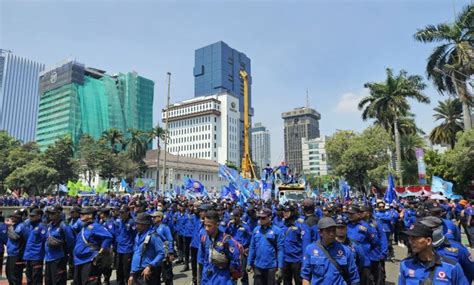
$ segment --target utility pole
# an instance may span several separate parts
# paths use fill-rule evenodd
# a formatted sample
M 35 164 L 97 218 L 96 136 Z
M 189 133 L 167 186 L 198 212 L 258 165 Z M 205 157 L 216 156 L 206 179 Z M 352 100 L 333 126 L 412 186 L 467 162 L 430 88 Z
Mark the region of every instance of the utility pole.
M 164 151 L 163 175 L 163 181 L 162 183 L 163 187 L 162 192 L 164 197 L 165 195 L 165 189 L 167 182 L 167 174 L 166 170 L 167 156 L 167 151 L 168 133 L 168 126 L 169 114 L 170 94 L 170 85 L 171 73 L 167 71 L 168 81 L 167 102 L 166 112 L 165 117 L 165 122 Z

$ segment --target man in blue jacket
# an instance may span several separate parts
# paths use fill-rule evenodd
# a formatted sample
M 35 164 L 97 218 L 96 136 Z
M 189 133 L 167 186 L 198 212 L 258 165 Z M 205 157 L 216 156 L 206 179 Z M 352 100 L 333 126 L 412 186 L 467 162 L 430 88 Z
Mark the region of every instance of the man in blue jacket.
M 409 238 L 409 243 L 413 253 L 410 257 L 403 260 L 400 264 L 398 285 L 413 284 L 430 284 L 437 285 L 446 284 L 465 285 L 469 284 L 459 264 L 449 259 L 445 259 L 433 250 L 432 241 L 432 232 L 431 228 L 419 222 L 415 222 L 410 229 L 404 232 Z
M 109 250 L 112 242 L 112 234 L 102 225 L 96 221 L 96 209 L 89 207 L 87 208 L 82 208 L 80 215 L 82 226 L 82 230 L 78 233 L 74 250 L 74 262 L 75 266 L 74 275 L 74 285 L 89 285 L 100 284 L 100 271 L 102 254 L 107 250 Z
M 226 229 L 226 233 L 232 236 L 235 240 L 241 244 L 244 250 L 242 263 L 242 268 L 246 268 L 247 261 L 246 259 L 248 255 L 248 251 L 252 234 L 249 227 L 245 222 L 241 220 L 241 211 L 238 209 L 234 209 L 230 216 L 231 218 Z M 244 270 L 241 282 L 244 285 L 248 285 L 248 273 Z
M 51 206 L 46 208 L 46 219 L 48 222 L 48 227 L 46 235 L 47 236 L 45 244 L 45 285 L 66 285 L 67 281 L 66 266 L 68 260 L 68 256 L 71 255 L 74 247 L 74 235 L 72 229 L 65 222 L 61 220 L 61 210 L 57 207 Z
M 155 284 L 159 283 L 158 269 L 165 258 L 165 253 L 163 248 L 163 244 L 157 233 L 151 226 L 152 223 L 151 218 L 147 213 L 139 213 L 135 219 L 137 230 L 134 246 L 134 251 L 132 259 L 131 272 L 128 284 L 147 285 Z
M 172 264 L 175 256 L 174 252 L 174 248 L 173 237 L 169 228 L 166 224 L 162 223 L 163 218 L 164 214 L 160 211 L 157 211 L 150 215 L 153 219 L 154 227 L 155 230 L 162 242 L 164 246 L 165 257 L 162 263 L 161 267 L 158 268 L 158 279 L 162 275 L 165 285 L 173 285 L 173 277 Z
M 303 285 L 329 284 L 334 285 L 344 285 L 348 284 L 352 285 L 359 284 L 360 280 L 355 261 L 354 254 L 351 249 L 336 240 L 336 223 L 331 217 L 323 217 L 318 223 L 319 234 L 321 238 L 320 241 L 314 242 L 305 249 L 301 274 L 303 281 Z
M 23 259 L 23 255 L 25 248 L 26 242 L 28 238 L 30 231 L 29 227 L 22 220 L 22 212 L 19 210 L 15 210 L 10 216 L 10 223 L 7 223 L 8 227 L 7 255 L 6 272 L 8 283 L 11 285 L 22 285 L 22 276 L 25 263 Z
M 33 285 L 42 284 L 43 278 L 43 263 L 45 252 L 44 244 L 46 239 L 46 234 L 47 228 L 45 224 L 41 221 L 43 215 L 43 211 L 38 208 L 31 210 L 29 217 L 29 221 L 28 225 L 30 228 L 30 233 L 26 242 L 25 250 L 23 258 L 26 262 L 26 276 L 28 285 Z
M 119 285 L 125 285 L 130 277 L 131 263 L 133 252 L 134 243 L 136 235 L 136 228 L 135 223 L 130 213 L 130 209 L 127 205 L 123 205 L 119 210 L 119 214 L 120 218 L 117 222 L 116 251 L 117 252 L 115 260 L 116 267 L 117 283 Z
M 272 212 L 269 208 L 264 208 L 257 213 L 258 218 L 259 216 L 260 225 L 255 228 L 252 235 L 249 252 L 248 261 L 248 271 L 254 271 L 254 285 L 274 284 L 277 279 L 281 281 L 282 277 L 282 273 L 284 252 L 284 235 L 281 230 L 281 229 L 271 224 Z

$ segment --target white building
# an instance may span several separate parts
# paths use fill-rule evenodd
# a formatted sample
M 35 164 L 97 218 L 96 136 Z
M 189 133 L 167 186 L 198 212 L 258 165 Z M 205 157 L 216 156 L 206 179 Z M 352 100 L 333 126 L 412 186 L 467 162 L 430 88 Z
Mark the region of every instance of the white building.
M 256 164 L 258 168 L 263 169 L 266 165 L 271 163 L 270 150 L 270 134 L 269 130 L 260 123 L 256 123 L 250 131 L 251 135 L 251 148 L 252 152 L 251 154 L 252 162 Z
M 206 188 L 209 193 L 220 193 L 222 186 L 228 184 L 228 181 L 219 177 L 219 163 L 205 159 L 201 159 L 175 155 L 168 153 L 166 159 L 166 171 L 167 173 L 165 190 L 173 190 L 176 186 L 181 187 L 184 183 L 184 178 L 187 177 L 200 181 Z M 148 168 L 143 178 L 156 180 L 157 150 L 148 150 L 144 161 Z M 160 151 L 160 175 L 159 186 L 161 189 L 164 177 L 163 173 L 164 161 L 164 151 Z
M 327 161 L 327 156 L 325 147 L 326 141 L 329 138 L 324 136 L 323 137 L 312 139 L 302 139 L 302 153 L 303 167 L 303 171 L 305 175 L 311 174 L 319 176 L 326 175 L 330 174 L 330 167 Z
M 199 158 L 210 160 L 224 164 L 228 161 L 233 163 L 239 167 L 240 163 L 239 124 L 240 118 L 238 98 L 228 93 L 224 92 L 213 95 L 194 98 L 170 105 L 169 109 L 168 126 L 169 131 L 168 152 L 186 157 Z M 166 120 L 166 114 L 167 110 L 163 108 L 162 119 L 164 123 Z

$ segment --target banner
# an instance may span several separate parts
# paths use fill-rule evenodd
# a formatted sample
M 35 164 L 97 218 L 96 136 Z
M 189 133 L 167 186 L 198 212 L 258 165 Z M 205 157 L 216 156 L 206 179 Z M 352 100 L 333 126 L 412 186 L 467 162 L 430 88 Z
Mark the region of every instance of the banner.
M 426 185 L 426 166 L 424 160 L 424 150 L 421 148 L 416 148 L 416 156 L 418 168 L 418 172 L 419 182 L 420 185 Z

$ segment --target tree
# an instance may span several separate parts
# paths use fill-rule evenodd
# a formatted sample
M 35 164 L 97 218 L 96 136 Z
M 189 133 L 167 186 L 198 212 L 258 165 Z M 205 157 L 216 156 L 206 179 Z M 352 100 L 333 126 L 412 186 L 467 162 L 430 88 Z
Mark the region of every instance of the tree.
M 97 141 L 95 141 L 93 137 L 88 134 L 85 134 L 80 138 L 78 146 L 79 150 L 80 166 L 80 169 L 87 181 L 89 186 L 91 186 L 92 179 L 96 176 L 100 163 L 99 150 L 99 146 Z
M 14 170 L 7 178 L 5 182 L 7 186 L 11 189 L 21 189 L 26 191 L 30 194 L 35 194 L 42 193 L 44 189 L 45 189 L 51 185 L 57 180 L 58 172 L 54 169 L 47 166 L 45 161 L 41 161 L 40 159 L 36 159 L 31 161 L 25 165 Z
M 121 131 L 115 128 L 111 128 L 108 130 L 103 132 L 101 138 L 109 143 L 112 151 L 116 156 L 120 151 L 117 146 L 118 144 L 122 144 L 122 148 L 125 142 L 123 134 Z
M 57 140 L 56 140 L 54 144 L 48 146 L 48 147 L 42 155 L 47 167 L 54 169 L 58 172 L 58 174 L 53 182 L 55 184 L 65 184 L 68 180 L 74 181 L 78 179 L 78 171 L 79 167 L 77 162 L 74 158 L 73 142 L 70 136 L 66 136 L 62 138 Z
M 160 144 L 160 140 L 164 140 L 165 138 L 165 130 L 158 125 L 160 124 L 157 124 L 148 134 L 150 142 L 154 139 L 158 140 L 157 141 L 157 159 L 156 163 L 157 167 L 156 168 L 156 181 L 155 185 L 156 189 L 154 190 L 159 190 L 159 169 L 160 167 L 159 162 L 161 149 Z
M 363 192 L 366 192 L 365 184 L 369 182 L 378 184 L 387 178 L 388 170 L 388 163 L 390 159 L 386 148 L 391 147 L 392 143 L 389 135 L 384 129 L 379 126 L 374 126 L 367 128 L 361 135 L 350 131 L 339 131 L 327 141 L 326 150 L 328 154 L 328 162 L 333 168 L 334 175 L 343 176 L 348 182 L 348 183 Z
M 426 71 L 428 79 L 432 80 L 439 92 L 457 95 L 462 104 L 464 123 L 464 130 L 471 130 L 471 122 L 470 105 L 472 105 L 472 96 L 468 93 L 467 84 L 470 76 L 474 74 L 474 5 L 468 5 L 457 17 L 454 23 L 444 23 L 436 25 L 429 25 L 415 33 L 414 38 L 419 41 L 425 43 L 443 43 L 436 47 L 428 58 Z
M 400 185 L 403 185 L 403 179 L 401 175 L 401 156 L 399 126 L 400 117 L 401 118 L 409 115 L 410 107 L 408 100 L 410 98 L 422 103 L 430 103 L 430 99 L 420 92 L 427 86 L 423 82 L 421 76 L 415 75 L 408 75 L 406 71 L 402 70 L 395 76 L 390 68 L 386 68 L 387 77 L 384 82 L 370 82 L 363 85 L 370 90 L 370 95 L 362 99 L 359 103 L 358 108 L 363 111 L 362 116 L 363 120 L 372 119 L 376 119 L 384 127 L 386 131 L 390 131 L 389 125 L 393 125 L 396 154 L 396 169 L 400 179 Z
M 462 103 L 457 99 L 449 99 L 443 102 L 441 101 L 438 102 L 438 106 L 434 108 L 435 113 L 433 116 L 436 121 L 442 120 L 441 124 L 435 127 L 431 132 L 429 136 L 430 141 L 435 144 L 449 144 L 452 150 L 456 142 L 456 133 L 463 130 L 462 119 Z
M 147 134 L 140 130 L 134 129 L 129 129 L 128 131 L 130 132 L 131 136 L 129 141 L 128 142 L 128 153 L 133 160 L 137 162 L 141 161 L 142 159 L 146 154 L 147 148 L 147 144 L 149 140 Z
M 11 150 L 15 149 L 21 145 L 20 141 L 16 140 L 16 139 L 9 135 L 7 131 L 1 130 L 0 133 L 0 186 L 0 190 L 3 190 L 3 185 L 5 180 L 14 169 L 11 169 L 10 162 L 7 158 L 9 157 Z

